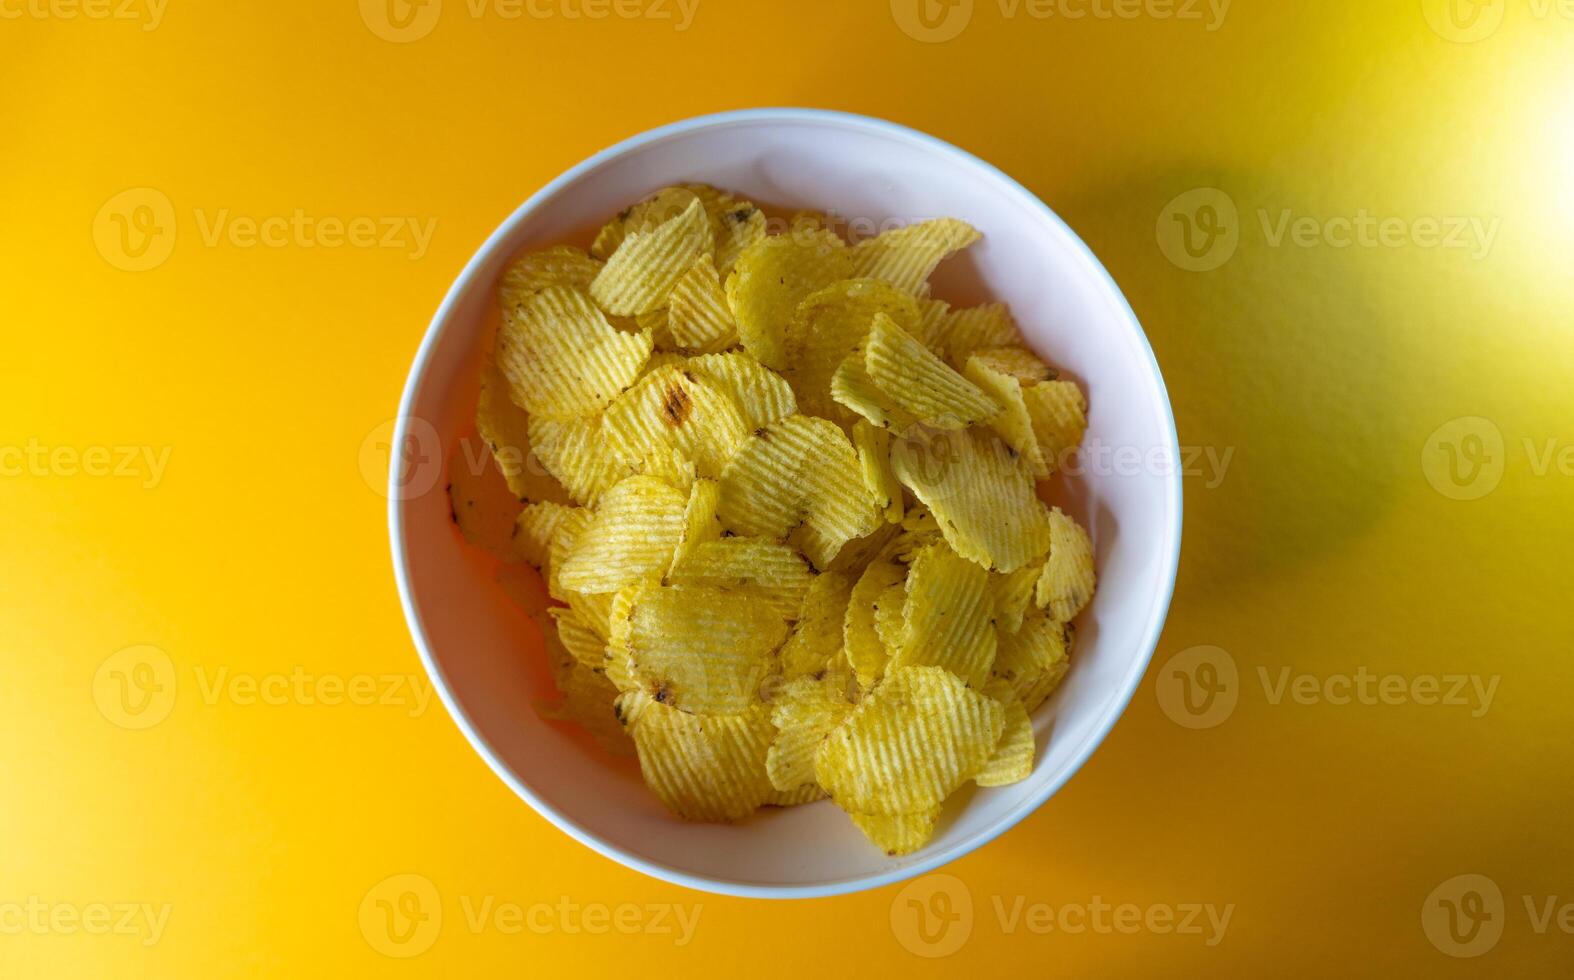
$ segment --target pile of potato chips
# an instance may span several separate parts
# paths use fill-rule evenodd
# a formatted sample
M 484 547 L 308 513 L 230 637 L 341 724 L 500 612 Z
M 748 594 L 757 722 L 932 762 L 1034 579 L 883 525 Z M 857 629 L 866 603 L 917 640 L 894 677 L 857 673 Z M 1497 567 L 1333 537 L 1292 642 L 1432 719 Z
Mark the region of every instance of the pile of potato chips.
M 957 309 L 929 296 L 928 277 L 940 262 L 980 238 L 960 220 L 925 221 L 849 245 L 818 214 L 798 213 L 775 230 L 756 206 L 707 185 L 668 187 L 618 215 L 585 251 L 564 245 L 517 258 L 499 282 L 503 322 L 483 380 L 477 423 L 522 510 L 502 551 L 541 570 L 554 600 L 546 630 L 563 699 L 553 714 L 579 721 L 611 747 L 632 742 L 648 785 L 681 818 L 732 822 L 759 808 L 833 798 L 872 842 L 894 856 L 918 849 L 932 836 L 944 801 L 966 782 L 998 787 L 1027 777 L 1036 751 L 1030 715 L 1066 674 L 1075 618 L 1094 593 L 1089 535 L 1036 490 L 1083 437 L 1084 394 L 1028 351 L 1004 305 Z M 455 517 L 469 536 L 485 536 L 498 518 L 455 481 Z

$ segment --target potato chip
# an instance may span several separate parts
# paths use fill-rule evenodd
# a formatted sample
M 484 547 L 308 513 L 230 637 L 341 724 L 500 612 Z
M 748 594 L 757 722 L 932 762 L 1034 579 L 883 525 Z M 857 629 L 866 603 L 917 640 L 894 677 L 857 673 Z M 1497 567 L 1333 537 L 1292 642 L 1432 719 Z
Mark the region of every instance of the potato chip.
M 888 855 L 894 857 L 912 853 L 924 846 L 933 837 L 941 810 L 939 804 L 917 812 L 898 814 L 871 814 L 854 812 L 849 814 L 853 822 L 866 837 Z
M 992 370 L 1015 378 L 1024 385 L 1055 379 L 1058 374 L 1040 359 L 1036 354 L 1024 347 L 1014 345 L 980 348 L 967 355 L 967 361 L 976 360 Z
M 826 569 L 848 575 L 855 580 L 872 561 L 884 550 L 900 531 L 900 527 L 881 521 L 872 533 L 847 542 Z
M 956 554 L 943 540 L 922 550 L 912 561 L 905 585 L 905 602 L 902 608 L 903 625 L 887 669 L 894 672 L 909 666 L 939 666 L 948 670 L 976 689 L 986 681 L 996 653 L 993 597 L 989 590 L 989 572 L 979 565 Z
M 829 420 L 793 415 L 765 427 L 748 439 L 722 472 L 720 516 L 724 524 L 737 533 L 777 539 L 788 538 L 806 554 L 816 568 L 827 567 L 845 542 L 864 536 L 876 527 L 881 519 L 863 482 L 857 455 L 845 434 Z
M 874 382 L 867 369 L 865 357 L 861 352 L 847 356 L 831 378 L 830 394 L 834 402 L 877 427 L 901 434 L 918 426 L 918 417 L 900 406 L 892 396 Z
M 629 316 L 647 313 L 668 305 L 674 286 L 701 259 L 714 255 L 714 241 L 703 206 L 695 198 L 684 212 L 648 230 L 631 231 L 609 258 L 590 286 L 590 295 L 607 313 Z
M 634 474 L 632 469 L 622 463 L 611 451 L 604 433 L 601 416 L 567 419 L 551 419 L 532 416 L 529 421 L 529 434 L 536 458 L 547 472 L 561 484 L 573 500 L 586 505 L 594 505 L 604 492 L 621 480 Z
M 1081 441 L 1087 424 L 1086 415 L 1087 404 L 1083 394 L 1074 382 L 1055 380 L 1023 387 L 1023 395 L 1042 457 L 1051 473 L 1059 469 Z
M 861 687 L 868 688 L 884 673 L 890 654 L 879 627 L 882 598 L 887 616 L 893 610 L 900 617 L 903 600 L 888 591 L 902 586 L 908 573 L 907 567 L 885 556 L 874 560 L 863 572 L 851 591 L 845 619 L 843 640 L 847 659 Z
M 689 187 L 668 187 L 660 190 L 621 212 L 599 231 L 590 249 L 591 255 L 603 260 L 608 259 L 633 232 L 648 232 L 685 213 L 698 197 Z
M 474 462 L 468 457 L 464 443 L 454 447 L 447 467 L 451 516 L 465 539 L 506 561 L 514 558 L 513 541 L 514 523 L 520 510 L 519 502 L 515 499 L 490 458 L 484 454 Z
M 786 364 L 786 335 L 789 322 L 802 299 L 831 283 L 851 277 L 851 260 L 847 247 L 831 232 L 819 232 L 761 238 L 742 252 L 724 287 L 745 349 L 766 366 L 780 371 Z
M 874 620 L 876 633 L 887 653 L 888 657 L 900 649 L 904 639 L 904 609 L 906 594 L 906 582 L 889 585 L 877 595 L 874 602 Z
M 578 248 L 571 246 L 555 246 L 543 250 L 525 254 L 511 263 L 500 278 L 498 287 L 499 305 L 505 311 L 511 309 L 535 293 L 550 286 L 565 285 L 587 290 L 591 282 L 601 269 L 602 264 Z
M 510 385 L 512 400 L 536 418 L 575 418 L 600 412 L 638 376 L 653 348 L 648 334 L 626 334 L 613 327 L 582 290 L 568 286 L 550 286 L 528 297 L 506 313 L 497 340 L 497 365 Z
M 815 755 L 826 735 L 842 721 L 853 707 L 836 687 L 823 679 L 803 677 L 788 682 L 777 690 L 772 700 L 772 721 L 777 730 L 766 758 L 766 771 L 773 785 L 778 791 L 789 791 L 815 781 Z
M 664 481 L 636 475 L 619 483 L 604 495 L 589 526 L 579 534 L 572 550 L 556 574 L 562 589 L 585 593 L 610 593 L 651 574 L 659 574 L 667 568 L 682 535 L 687 496 Z
M 588 620 L 580 611 L 567 607 L 554 607 L 548 611 L 555 622 L 557 634 L 565 650 L 579 663 L 592 670 L 602 670 L 606 665 L 606 642 L 591 626 Z
M 805 594 L 797 621 L 791 634 L 778 653 L 783 676 L 787 681 L 826 671 L 831 659 L 840 655 L 842 650 L 845 617 L 854 582 L 848 576 L 832 571 L 827 571 L 813 577 Z
M 619 692 L 602 673 L 592 670 L 577 662 L 570 661 L 559 664 L 554 673 L 555 682 L 563 698 L 558 703 L 539 706 L 538 711 L 546 719 L 573 722 L 592 734 L 605 750 L 614 755 L 624 756 L 633 754 L 633 748 L 616 715 L 615 704 Z
M 1021 382 L 1014 376 L 995 370 L 977 356 L 969 358 L 964 373 L 965 377 L 988 395 L 1003 410 L 990 421 L 990 426 L 1011 448 L 1022 456 L 1035 477 L 1043 478 L 1049 475 L 1022 391 Z
M 713 479 L 701 478 L 695 480 L 691 486 L 683 517 L 684 529 L 674 554 L 670 568 L 675 567 L 698 543 L 720 540 L 722 529 L 717 513 L 720 493 L 719 483 Z
M 775 731 L 767 704 L 757 703 L 741 714 L 719 716 L 697 716 L 658 703 L 642 692 L 626 692 L 616 701 L 616 708 L 634 739 L 645 781 L 668 808 L 685 820 L 727 822 L 742 819 L 771 797 L 773 789 L 765 769 L 765 757 Z
M 992 678 L 1007 683 L 1028 712 L 1035 710 L 1058 685 L 1069 669 L 1069 656 L 1075 633 L 1068 624 L 1057 622 L 1040 610 L 1034 609 L 1027 613 L 1019 630 L 1014 634 L 999 634 L 996 660 L 992 667 Z
M 896 404 L 928 425 L 938 428 L 955 429 L 991 420 L 1002 408 L 977 386 L 955 371 L 883 313 L 875 314 L 865 352 L 865 366 L 871 380 Z
M 967 688 L 957 676 L 940 667 L 910 667 L 890 672 L 826 738 L 816 754 L 817 780 L 846 811 L 868 814 L 907 814 L 935 807 L 982 768 L 994 752 L 1004 728 L 1004 710 L 999 703 Z
M 743 251 L 767 234 L 767 220 L 765 214 L 751 203 L 705 184 L 688 184 L 683 188 L 695 194 L 701 201 L 711 225 L 716 245 L 715 256 L 715 268 L 724 276 L 729 272 Z
M 512 493 L 522 502 L 547 501 L 566 503 L 571 499 L 566 491 L 546 470 L 536 457 L 529 438 L 529 416 L 509 399 L 507 382 L 490 358 L 483 369 L 476 416 L 478 432 L 489 448 Z
M 950 364 L 960 369 L 972 353 L 981 349 L 1022 345 L 1022 336 L 1005 304 L 994 303 L 976 307 L 953 310 L 944 304 L 922 307 L 929 333 L 930 347 L 940 352 Z
M 992 756 L 984 766 L 973 778 L 979 787 L 1002 786 L 1021 781 L 1031 775 L 1036 747 L 1032 721 L 1023 705 L 1009 685 L 996 682 L 984 692 L 999 701 L 1004 708 L 1004 730 Z
M 563 594 L 556 574 L 581 533 L 591 525 L 595 514 L 590 508 L 570 507 L 551 509 L 556 505 L 534 504 L 523 508 L 515 530 L 515 550 L 534 565 L 537 558 L 543 559 L 538 566 L 546 575 L 551 596 L 562 601 Z
M 689 352 L 710 353 L 722 351 L 738 343 L 737 327 L 715 266 L 710 256 L 701 255 L 672 287 L 667 311 L 664 318 L 673 345 Z
M 743 593 L 766 602 L 786 621 L 798 618 L 808 591 L 815 577 L 804 558 L 791 546 L 760 538 L 735 536 L 696 544 L 674 563 L 667 579 L 672 585 L 705 586 Z
M 1050 537 L 1051 541 L 1049 555 L 1036 587 L 1035 602 L 1059 622 L 1070 622 L 1091 601 L 1095 588 L 1095 570 L 1090 539 L 1086 530 L 1056 507 L 1049 516 Z
M 970 430 L 957 433 L 926 431 L 909 438 L 892 441 L 892 467 L 898 477 L 937 518 L 946 541 L 960 555 L 995 571 L 1011 572 L 1045 553 L 1049 545 L 1048 517 L 1036 497 L 1032 473 L 1026 463 L 990 431 Z
M 910 296 L 889 284 L 868 278 L 838 281 L 805 297 L 797 306 L 787 326 L 788 363 L 783 373 L 796 391 L 802 412 L 846 424 L 853 420 L 831 395 L 832 378 L 844 360 L 863 349 L 876 313 L 884 313 L 905 330 L 918 323 L 918 307 Z
M 777 649 L 787 640 L 788 623 L 770 603 L 756 596 L 713 587 L 685 585 L 643 588 L 631 598 L 627 643 L 629 676 L 657 702 L 688 712 L 710 715 L 738 714 L 759 700 L 762 682 L 775 670 Z
M 729 395 L 742 411 L 751 431 L 797 413 L 796 397 L 791 387 L 782 376 L 765 367 L 746 352 L 729 352 L 692 357 L 688 361 L 689 368 L 714 382 Z
M 890 467 L 890 435 L 888 431 L 870 424 L 867 420 L 861 419 L 853 426 L 851 437 L 858 456 L 865 485 L 882 511 L 887 522 L 894 524 L 900 522 L 904 513 L 903 488 Z
M 606 411 L 603 431 L 609 451 L 625 467 L 633 472 L 673 476 L 675 459 L 691 461 L 696 475 L 715 478 L 752 432 L 741 410 L 721 386 L 679 364 L 670 364 L 650 372 L 620 396 Z
M 884 232 L 852 248 L 855 272 L 858 277 L 882 279 L 912 294 L 925 295 L 928 290 L 927 279 L 942 260 L 978 241 L 981 237 L 978 231 L 964 222 L 949 218 L 940 218 Z
M 1009 573 L 990 572 L 990 589 L 993 600 L 995 622 L 998 630 L 1004 633 L 1015 633 L 1020 627 L 1027 611 L 1034 603 L 1036 584 L 1042 570 L 1042 563 L 1031 562 Z
M 793 790 L 787 791 L 774 790 L 768 795 L 764 806 L 788 807 L 802 805 L 828 798 L 826 792 L 816 783 L 808 783 Z

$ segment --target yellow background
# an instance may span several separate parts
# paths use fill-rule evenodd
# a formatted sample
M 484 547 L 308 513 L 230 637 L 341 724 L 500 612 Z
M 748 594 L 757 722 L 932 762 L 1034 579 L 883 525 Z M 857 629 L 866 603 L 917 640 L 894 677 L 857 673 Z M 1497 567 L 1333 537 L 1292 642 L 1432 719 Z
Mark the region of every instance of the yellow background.
M 1574 900 L 1569 569 L 1574 469 L 1540 457 L 1574 440 L 1569 368 L 1574 350 L 1574 19 L 1535 0 L 1497 0 L 1478 12 L 1491 35 L 1470 41 L 1415 0 L 1313 4 L 1235 0 L 1222 20 L 1162 18 L 1156 3 L 1127 18 L 978 0 L 959 35 L 933 44 L 908 36 L 887 2 L 700 3 L 688 27 L 653 17 L 570 18 L 578 0 L 542 0 L 517 20 L 448 0 L 429 34 L 401 44 L 379 35 L 377 2 L 238 3 L 113 1 L 105 18 L 34 0 L 0 2 L 0 329 L 0 446 L 46 451 L 0 476 L 0 976 L 610 976 L 657 964 L 696 976 L 1012 970 L 1042 975 L 1553 975 L 1574 964 L 1574 934 L 1537 929 L 1523 901 Z M 595 150 L 652 126 L 702 112 L 772 104 L 823 106 L 884 116 L 958 143 L 1020 178 L 1082 234 L 1127 293 L 1164 367 L 1184 445 L 1234 452 L 1221 480 L 1188 476 L 1185 545 L 1174 606 L 1147 680 L 1105 744 L 1065 790 L 1002 839 L 948 868 L 972 900 L 971 928 L 949 958 L 918 957 L 902 889 L 790 904 L 726 899 L 657 883 L 599 857 L 552 829 L 488 771 L 438 705 L 262 704 L 204 693 L 199 677 L 420 675 L 391 582 L 379 442 L 430 314 L 474 248 L 530 191 Z M 1490 707 L 1273 701 L 1258 672 L 1318 677 L 1470 675 L 1499 682 Z M 1091 904 L 1235 906 L 1225 935 L 1008 930 L 996 907 Z M 436 221 L 430 248 L 318 247 L 292 231 L 281 248 L 204 238 L 213 221 L 295 214 Z M 1499 229 L 1488 250 L 1269 240 L 1284 211 L 1325 221 L 1364 211 L 1377 218 L 1476 218 Z M 695 932 L 570 933 L 556 911 L 513 935 L 466 919 L 489 896 L 495 903 L 701 906 Z M 381 956 L 358 915 L 370 889 L 394 874 L 419 874 L 442 898 L 435 943 L 407 961 Z M 1182 270 L 1160 250 L 1165 204 L 1195 187 L 1221 190 L 1238 209 L 1237 250 L 1212 271 Z M 1447 957 L 1422 928 L 1432 889 L 1467 872 L 1498 885 L 1500 940 L 1478 959 Z M 1214 728 L 1190 729 L 1165 715 L 1163 663 L 1197 645 L 1221 647 L 1239 670 L 1234 712 Z M 147 644 L 168 655 L 177 694 L 167 718 L 141 731 L 115 724 L 112 654 Z M 171 203 L 173 251 L 138 273 L 112 265 L 120 227 L 99 209 L 127 189 L 152 188 Z M 162 935 L 96 935 L 17 919 L 30 899 L 71 908 L 131 902 L 170 907 Z M 160 477 L 81 474 L 69 453 L 126 446 L 169 455 Z M 168 235 L 168 219 L 134 207 L 119 219 Z M 1467 456 L 1451 484 L 1439 438 Z

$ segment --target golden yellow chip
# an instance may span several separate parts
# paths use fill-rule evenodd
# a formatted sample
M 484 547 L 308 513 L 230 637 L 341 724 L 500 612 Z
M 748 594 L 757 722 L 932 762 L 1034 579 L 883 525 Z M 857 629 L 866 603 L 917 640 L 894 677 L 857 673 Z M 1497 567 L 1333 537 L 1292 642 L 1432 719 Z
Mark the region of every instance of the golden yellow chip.
M 913 813 L 893 814 L 850 813 L 851 820 L 871 842 L 893 857 L 912 853 L 924 846 L 933 836 L 942 808 L 938 805 Z
M 1000 406 L 977 386 L 958 373 L 883 314 L 875 314 L 865 352 L 865 367 L 870 378 L 894 403 L 929 426 L 946 429 L 957 429 L 989 420 L 1000 412 Z
M 544 554 L 544 559 L 539 567 L 546 575 L 550 594 L 561 601 L 567 601 L 557 578 L 557 573 L 580 535 L 593 522 L 594 512 L 588 508 L 573 507 L 555 511 L 546 509 L 551 505 L 540 504 L 527 506 L 516 523 L 515 549 L 529 561 Z
M 709 256 L 701 255 L 672 287 L 668 309 L 664 319 L 674 346 L 694 353 L 710 353 L 722 351 L 738 343 L 737 327 L 730 309 L 715 265 Z
M 623 211 L 599 231 L 590 249 L 592 255 L 603 260 L 608 259 L 633 232 L 648 232 L 681 215 L 699 198 L 689 187 L 668 187 L 662 189 Z
M 638 376 L 652 350 L 652 339 L 646 334 L 628 334 L 615 329 L 581 289 L 562 285 L 544 288 L 506 312 L 497 340 L 497 364 L 510 386 L 513 401 L 537 418 L 573 418 L 598 413 Z
M 890 434 L 888 430 L 874 426 L 865 419 L 859 419 L 853 427 L 851 435 L 859 460 L 865 484 L 889 523 L 895 524 L 902 520 L 904 513 L 903 488 L 890 467 Z
M 783 377 L 765 367 L 750 355 L 741 351 L 692 357 L 688 362 L 689 368 L 714 382 L 731 397 L 741 410 L 751 431 L 770 424 L 797 412 L 796 398 L 791 387 Z
M 927 338 L 931 347 L 939 352 L 954 366 L 960 369 L 972 353 L 981 349 L 1022 345 L 1022 337 L 1007 307 L 999 303 L 954 310 L 943 304 L 922 307 L 928 331 Z
M 627 641 L 628 672 L 635 684 L 657 702 L 687 712 L 709 715 L 738 714 L 760 699 L 762 683 L 776 668 L 775 652 L 787 638 L 788 623 L 770 603 L 755 596 L 710 586 L 645 587 L 631 597 Z
M 726 283 L 726 293 L 745 349 L 768 367 L 781 370 L 787 363 L 786 335 L 789 322 L 800 302 L 812 293 L 836 281 L 850 278 L 852 260 L 844 243 L 831 232 L 819 232 L 761 238 L 743 251 Z
M 832 658 L 841 656 L 845 616 L 853 585 L 853 579 L 836 572 L 827 571 L 813 578 L 804 597 L 798 618 L 791 634 L 779 653 L 783 677 L 787 680 L 820 673 L 826 670 Z
M 505 561 L 514 559 L 513 526 L 521 508 L 489 457 L 483 454 L 478 460 L 471 461 L 465 444 L 455 445 L 448 462 L 448 489 L 452 518 L 466 540 Z
M 717 513 L 720 493 L 719 483 L 712 479 L 701 478 L 695 480 L 690 488 L 683 519 L 684 529 L 670 567 L 674 567 L 699 543 L 721 539 L 722 529 Z
M 604 434 L 602 416 L 594 416 L 572 419 L 555 419 L 532 416 L 529 420 L 529 436 L 536 458 L 547 472 L 563 486 L 573 500 L 586 505 L 594 505 L 603 493 L 621 480 L 635 473 L 612 453 Z
M 905 433 L 918 425 L 918 417 L 902 407 L 882 388 L 874 382 L 867 369 L 865 356 L 861 352 L 847 356 L 831 378 L 830 394 L 835 403 L 875 426 L 899 434 Z
M 981 348 L 966 356 L 968 361 L 976 360 L 993 371 L 1013 377 L 1024 385 L 1055 379 L 1057 373 L 1040 359 L 1037 355 L 1027 348 L 1013 345 Z
M 1074 638 L 1074 632 L 1068 624 L 1057 622 L 1040 610 L 1034 609 L 1027 613 L 1019 630 L 1014 634 L 1001 634 L 991 676 L 1008 684 L 1029 713 L 1035 710 L 1058 685 L 1069 669 L 1069 654 Z
M 1036 584 L 1042 570 L 1042 563 L 1031 562 L 1009 573 L 990 573 L 990 588 L 993 599 L 997 629 L 1003 633 L 1015 633 L 1021 626 L 1025 615 L 1034 602 Z
M 767 220 L 765 214 L 751 203 L 726 192 L 705 184 L 689 184 L 684 187 L 697 196 L 706 210 L 716 242 L 715 267 L 725 277 L 744 250 L 767 234 Z
M 894 587 L 900 589 L 908 572 L 907 567 L 886 557 L 879 557 L 869 564 L 852 589 L 845 617 L 843 639 L 846 658 L 852 668 L 861 687 L 868 688 L 884 673 L 890 654 L 880 630 L 881 599 Z M 902 599 L 887 599 L 884 608 L 888 617 L 894 609 L 900 617 Z
M 1058 621 L 1069 623 L 1088 603 L 1094 594 L 1096 579 L 1091 542 L 1086 530 L 1056 507 L 1049 516 L 1050 540 L 1049 556 L 1036 586 L 1036 603 Z
M 918 307 L 910 296 L 887 283 L 867 278 L 838 281 L 805 297 L 796 308 L 787 328 L 788 358 L 784 373 L 796 392 L 803 413 L 825 417 L 844 424 L 853 420 L 832 397 L 831 380 L 843 361 L 863 349 L 876 313 L 883 313 L 905 330 L 918 323 Z
M 991 432 L 976 429 L 959 432 L 926 431 L 909 438 L 892 441 L 892 466 L 898 477 L 937 518 L 946 541 L 960 555 L 995 571 L 1012 572 L 1045 553 L 1049 546 L 1048 515 L 1036 497 L 1033 476 L 1028 464 Z
M 957 219 L 941 218 L 884 232 L 855 246 L 853 252 L 855 271 L 859 277 L 882 279 L 914 295 L 927 295 L 927 279 L 942 260 L 978 241 L 982 237 L 977 230 Z
M 687 495 L 657 478 L 638 476 L 624 480 L 603 495 L 591 524 L 578 535 L 562 566 L 554 571 L 562 589 L 584 593 L 613 593 L 631 583 L 666 570 L 683 533 Z
M 682 558 L 674 562 L 667 579 L 672 585 L 705 586 L 739 592 L 764 601 L 785 620 L 797 620 L 804 603 L 806 595 L 815 577 L 804 558 L 791 546 L 762 538 L 734 536 L 698 543 L 687 550 Z
M 603 670 L 606 660 L 606 643 L 581 612 L 569 607 L 555 607 L 548 611 L 555 621 L 558 636 L 563 647 L 577 662 L 592 670 Z
M 882 520 L 863 481 L 857 455 L 843 430 L 827 420 L 794 414 L 761 429 L 746 441 L 722 472 L 720 516 L 724 524 L 737 533 L 776 539 L 786 538 L 806 554 L 815 568 L 827 568 L 845 543 L 870 533 Z
M 547 472 L 530 445 L 528 415 L 510 400 L 507 382 L 489 358 L 482 372 L 477 410 L 477 430 L 489 448 L 512 493 L 522 502 L 547 501 L 566 503 L 571 499 L 565 489 Z
M 785 807 L 797 806 L 818 801 L 827 798 L 825 791 L 816 783 L 808 783 L 793 790 L 785 791 L 774 790 L 768 795 L 764 805 L 768 806 Z
M 592 734 L 605 750 L 614 755 L 623 756 L 632 754 L 632 746 L 616 715 L 615 702 L 620 693 L 602 673 L 592 670 L 577 662 L 570 661 L 559 664 L 554 673 L 555 682 L 563 698 L 558 703 L 539 706 L 538 711 L 545 718 L 575 723 Z
M 965 377 L 987 394 L 1003 410 L 990 421 L 990 426 L 1012 449 L 1021 454 L 1035 477 L 1042 478 L 1051 475 L 1044 459 L 1022 391 L 1021 383 L 1016 377 L 996 370 L 977 355 L 969 358 L 964 373 Z
M 785 683 L 776 691 L 772 700 L 772 720 L 777 730 L 766 759 L 767 775 L 778 791 L 790 791 L 815 781 L 815 755 L 826 735 L 841 722 L 853 708 L 842 693 L 824 679 L 803 677 Z
M 979 787 L 1002 786 L 1021 781 L 1031 775 L 1036 751 L 1035 737 L 1031 718 L 1009 685 L 998 682 L 985 689 L 985 694 L 998 700 L 1005 709 L 1005 723 L 1003 733 L 993 755 L 973 778 Z
M 924 549 L 912 561 L 906 581 L 905 603 L 902 609 L 903 625 L 887 671 L 913 666 L 940 666 L 950 671 L 972 687 L 981 687 L 986 680 L 996 652 L 993 597 L 989 589 L 989 573 L 983 567 L 956 554 L 943 540 Z
M 716 478 L 752 431 L 740 408 L 721 386 L 689 369 L 681 362 L 654 369 L 621 395 L 606 411 L 603 431 L 609 450 L 628 470 L 672 477 L 674 459 L 691 461 L 697 476 Z
M 935 807 L 984 766 L 997 746 L 1004 727 L 1004 710 L 999 703 L 967 688 L 957 676 L 940 667 L 911 667 L 891 672 L 864 697 L 844 722 L 829 734 L 818 750 L 815 767 L 817 780 L 844 810 L 867 814 L 907 814 Z
M 875 560 L 896 536 L 900 530 L 900 526 L 881 522 L 872 533 L 846 543 L 828 567 L 829 570 L 845 574 L 855 580 L 871 562 Z
M 702 258 L 710 259 L 714 252 L 714 242 L 707 217 L 700 202 L 695 198 L 684 212 L 648 230 L 631 231 L 609 258 L 590 286 L 589 293 L 607 313 L 625 316 L 639 315 L 667 306 L 674 286 Z
M 901 649 L 905 635 L 904 609 L 907 589 L 906 582 L 889 585 L 874 599 L 874 619 L 876 632 L 889 658 Z
M 1022 391 L 1042 457 L 1051 473 L 1061 468 L 1080 443 L 1086 428 L 1086 398 L 1074 382 L 1054 380 L 1023 387 Z
M 526 254 L 511 263 L 500 278 L 498 288 L 500 308 L 506 311 L 542 289 L 555 285 L 566 285 L 588 290 L 589 285 L 601 268 L 601 263 L 578 248 L 571 246 L 556 246 Z
M 658 703 L 642 692 L 626 692 L 616 701 L 616 708 L 634 739 L 645 781 L 668 808 L 685 820 L 727 822 L 743 819 L 770 798 L 774 790 L 765 770 L 765 758 L 775 731 L 767 704 L 757 703 L 741 714 L 709 717 L 690 714 Z

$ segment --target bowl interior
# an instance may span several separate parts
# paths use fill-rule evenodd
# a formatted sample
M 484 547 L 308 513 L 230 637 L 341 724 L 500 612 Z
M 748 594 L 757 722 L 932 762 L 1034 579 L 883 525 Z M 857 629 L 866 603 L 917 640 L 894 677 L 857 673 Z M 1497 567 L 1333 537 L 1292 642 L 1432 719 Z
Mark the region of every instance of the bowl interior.
M 936 273 L 934 295 L 960 305 L 993 298 L 1009 303 L 1029 342 L 1051 363 L 1086 387 L 1091 424 L 1078 474 L 1060 478 L 1053 500 L 1088 526 L 1095 544 L 1101 584 L 1090 608 L 1081 616 L 1072 669 L 1057 693 L 1035 713 L 1039 757 L 1032 777 L 1015 785 L 960 794 L 948 804 L 935 840 L 918 854 L 892 859 L 874 849 L 831 802 L 764 812 L 737 826 L 687 824 L 668 815 L 629 763 L 612 761 L 573 728 L 541 719 L 534 705 L 553 696 L 537 630 L 498 586 L 495 564 L 462 541 L 450 519 L 441 477 L 408 475 L 392 511 L 396 558 L 416 639 L 459 722 L 498 772 L 558 826 L 614 858 L 672 881 L 734 893 L 784 895 L 842 892 L 917 874 L 974 848 L 1031 812 L 1072 774 L 1116 720 L 1146 667 L 1172 588 L 1179 531 L 1179 482 L 1173 471 L 1174 431 L 1166 395 L 1145 339 L 1120 294 L 1077 238 L 1012 181 L 952 148 L 887 123 L 822 113 L 776 112 L 712 117 L 623 145 L 562 178 L 513 216 L 476 257 L 437 316 L 407 393 L 405 418 L 418 466 L 439 466 L 456 440 L 473 430 L 475 368 L 493 323 L 493 283 L 508 259 L 520 249 L 584 239 L 584 231 L 655 188 L 684 181 L 705 181 L 771 205 L 832 210 L 859 229 L 938 216 L 962 217 L 985 233 L 983 241 Z

